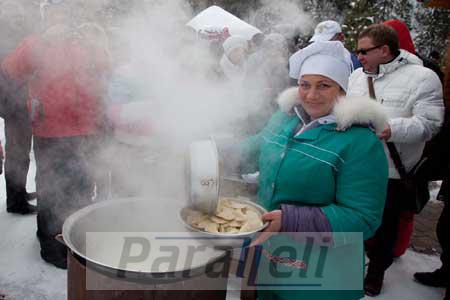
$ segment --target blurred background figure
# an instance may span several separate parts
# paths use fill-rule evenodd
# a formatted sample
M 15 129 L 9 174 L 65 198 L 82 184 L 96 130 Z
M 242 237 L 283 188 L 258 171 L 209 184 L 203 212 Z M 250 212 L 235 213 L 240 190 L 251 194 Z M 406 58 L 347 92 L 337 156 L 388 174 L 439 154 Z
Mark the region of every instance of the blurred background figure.
M 338 22 L 331 20 L 327 20 L 318 24 L 314 30 L 314 34 L 310 40 L 310 42 L 323 41 L 339 41 L 345 45 L 345 37 L 340 25 Z M 355 54 L 351 52 L 351 57 L 353 66 L 353 70 L 362 67 L 362 66 Z
M 248 116 L 248 129 L 250 134 L 254 134 L 262 129 L 272 114 L 276 111 L 277 107 L 275 100 L 278 94 L 290 86 L 289 67 L 288 65 L 289 51 L 287 42 L 284 36 L 278 33 L 271 33 L 266 36 L 258 50 L 249 56 L 248 61 L 248 65 L 245 85 L 247 89 L 248 101 L 259 102 L 262 108 L 255 113 Z
M 248 49 L 249 54 L 251 54 L 257 51 L 262 45 L 265 38 L 264 34 L 260 33 L 254 34 L 248 43 L 249 44 Z
M 151 116 L 155 109 L 155 97 L 152 93 L 154 89 L 153 82 L 154 73 L 148 61 L 126 55 L 121 64 L 114 67 L 108 87 L 108 119 L 111 126 L 110 139 L 107 147 L 102 147 L 103 154 L 100 158 L 111 157 L 109 165 L 110 172 L 110 198 L 136 197 L 145 194 L 145 190 L 141 183 L 141 178 L 147 178 L 155 157 L 150 144 L 152 131 Z M 117 52 L 124 54 L 128 52 L 127 43 L 116 44 Z M 124 176 L 123 171 L 127 169 L 133 170 Z M 186 68 L 196 68 L 190 64 Z M 121 156 L 120 160 L 113 159 Z M 189 63 L 194 63 L 185 59 Z
M 1 73 L 0 86 L 3 96 L 0 104 L 1 116 L 4 120 L 5 128 L 5 172 L 7 212 L 26 215 L 31 214 L 36 212 L 36 207 L 27 202 L 36 197 L 35 193 L 27 193 L 26 189 L 27 175 L 29 170 L 31 143 L 32 139 L 31 126 L 26 106 L 27 95 L 26 82 L 22 82 L 18 84 L 11 84 L 4 79 Z M 0 33 L 2 37 L 2 42 L 0 46 L 0 61 L 3 61 L 6 55 L 13 51 L 24 38 L 30 33 L 26 25 L 25 19 L 26 19 L 24 7 L 19 3 L 12 1 L 5 1 L 0 6 Z
M 44 30 L 49 28 L 54 25 L 62 25 L 60 24 L 72 25 L 73 19 L 71 15 L 73 11 L 67 9 L 67 3 L 64 3 L 68 0 L 41 0 L 40 7 L 41 25 Z
M 76 21 L 71 18 L 71 1 L 53 0 L 42 2 L 41 12 L 46 28 L 42 33 L 33 35 L 25 39 L 2 63 L 2 70 L 8 81 L 18 84 L 27 84 L 28 88 L 27 102 L 33 133 L 33 146 L 36 162 L 36 185 L 38 202 L 37 233 L 41 248 L 40 254 L 43 259 L 59 268 L 67 268 L 66 247 L 55 240 L 55 236 L 61 232 L 63 223 L 68 215 L 92 202 L 95 177 L 89 168 L 99 139 L 102 135 L 102 129 L 104 109 L 103 101 L 106 94 L 110 62 L 108 52 L 102 47 L 98 47 L 99 40 L 98 31 L 92 29 L 97 26 L 87 26 L 77 30 Z M 92 36 L 91 32 L 98 32 Z
M 414 279 L 418 282 L 425 285 L 435 287 L 441 287 L 446 288 L 446 292 L 444 300 L 450 300 L 450 294 L 449 290 L 450 280 L 450 245 L 449 241 L 450 233 L 450 191 L 448 183 L 450 176 L 450 165 L 447 161 L 446 169 L 446 176 L 441 187 L 439 200 L 444 201 L 444 207 L 438 220 L 436 227 L 436 235 L 442 250 L 440 257 L 441 262 L 441 266 L 434 270 L 430 270 L 427 272 L 418 272 L 414 273 Z M 443 129 L 440 134 L 443 134 L 446 142 L 447 156 L 450 155 L 448 151 L 450 144 L 450 138 L 449 119 L 447 114 Z M 447 92 L 445 97 L 450 97 L 449 93 Z
M 244 38 L 240 36 L 232 36 L 225 40 L 223 44 L 224 53 L 220 61 L 220 66 L 225 78 L 232 82 L 237 83 L 242 83 L 245 77 L 247 70 L 248 45 L 248 41 Z
M 29 33 L 29 29 L 26 23 L 26 19 L 24 7 L 19 3 L 15 1 L 5 1 L 0 3 L 0 31 L 2 35 L 2 42 L 0 48 L 0 58 L 4 58 L 10 51 L 14 49 L 23 38 Z
M 263 85 L 262 88 L 266 89 L 270 89 L 272 94 L 271 99 L 275 98 L 276 95 L 288 87 L 290 81 L 288 71 L 289 73 L 288 65 L 289 51 L 287 42 L 283 35 L 276 33 L 271 33 L 266 36 L 258 50 L 249 56 L 248 61 L 247 77 L 251 80 L 252 79 Z
M 429 57 L 430 60 L 437 65 L 441 65 L 440 64 L 441 57 L 439 52 L 435 50 L 434 50 L 430 52 Z
M 97 139 L 92 145 L 89 170 L 94 179 L 95 185 L 95 193 L 93 196 L 96 202 L 106 200 L 110 195 L 110 166 L 109 158 L 106 153 L 111 136 L 111 128 L 108 120 L 106 114 L 102 112 L 98 117 L 98 126 Z M 94 59 L 93 64 L 97 63 L 95 60 L 100 57 L 106 62 L 112 63 L 109 39 L 103 27 L 96 23 L 90 22 L 86 22 L 77 27 L 77 32 L 79 36 L 79 41 L 85 49 L 92 53 L 91 59 Z M 108 111 L 106 101 L 99 101 L 99 111 L 104 112 Z M 103 82 L 109 82 L 109 77 L 99 79 Z M 108 69 L 113 68 L 109 65 L 105 65 Z M 95 94 L 97 92 L 91 91 Z
M 197 32 L 197 46 L 201 47 L 203 46 L 207 47 L 209 51 L 207 59 L 211 59 L 215 62 L 211 63 L 216 66 L 222 57 L 224 53 L 223 44 L 230 36 L 229 30 L 227 27 L 223 28 L 221 27 L 207 26 L 206 28 L 202 29 Z M 200 56 L 204 59 L 205 59 L 205 56 Z M 192 42 L 191 44 L 186 46 L 192 46 Z M 198 62 L 195 63 L 198 64 Z
M 289 50 L 288 43 L 285 37 L 278 33 L 269 33 L 265 38 L 259 50 L 249 57 L 247 77 L 247 83 L 250 100 L 260 104 L 261 108 L 248 116 L 248 134 L 254 134 L 261 130 L 267 122 L 272 114 L 277 110 L 277 105 L 275 100 L 279 94 L 291 85 L 291 79 L 289 76 L 289 67 L 288 63 L 289 55 Z

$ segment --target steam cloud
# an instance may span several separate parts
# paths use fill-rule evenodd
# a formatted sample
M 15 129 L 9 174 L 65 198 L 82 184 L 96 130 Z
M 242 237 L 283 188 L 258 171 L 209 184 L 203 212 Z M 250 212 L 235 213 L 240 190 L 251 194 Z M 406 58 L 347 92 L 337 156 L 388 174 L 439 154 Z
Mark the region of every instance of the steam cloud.
M 108 44 L 114 65 L 115 74 L 110 85 L 114 92 L 114 84 L 123 84 L 114 80 L 124 75 L 126 83 L 138 102 L 146 102 L 146 109 L 138 114 L 149 120 L 153 133 L 139 146 L 129 146 L 119 143 L 106 143 L 101 146 L 103 163 L 93 166 L 96 174 L 103 174 L 112 168 L 119 177 L 113 179 L 131 187 L 135 195 L 167 193 L 181 197 L 185 194 L 185 180 L 183 171 L 186 146 L 192 141 L 223 133 L 243 137 L 248 130 L 248 120 L 255 116 L 268 114 L 268 103 L 274 100 L 263 96 L 264 80 L 255 77 L 251 85 L 238 86 L 216 76 L 215 71 L 217 60 L 209 51 L 207 42 L 197 39 L 196 34 L 184 25 L 196 15 L 187 0 L 120 1 L 104 0 L 86 1 L 73 1 L 73 17 L 76 22 L 94 21 L 103 26 L 109 38 Z M 303 10 L 300 1 L 273 1 L 263 0 L 261 7 L 249 13 L 246 21 L 260 28 L 264 33 L 277 32 L 282 34 L 287 38 L 293 38 L 295 35 L 310 32 L 313 26 L 311 19 Z M 31 13 L 34 24 L 39 17 L 38 3 L 27 4 L 25 14 Z M 107 103 L 121 103 L 121 95 L 113 92 L 107 96 Z M 131 10 L 122 8 L 130 3 L 134 4 Z M 102 11 L 105 6 L 109 10 Z

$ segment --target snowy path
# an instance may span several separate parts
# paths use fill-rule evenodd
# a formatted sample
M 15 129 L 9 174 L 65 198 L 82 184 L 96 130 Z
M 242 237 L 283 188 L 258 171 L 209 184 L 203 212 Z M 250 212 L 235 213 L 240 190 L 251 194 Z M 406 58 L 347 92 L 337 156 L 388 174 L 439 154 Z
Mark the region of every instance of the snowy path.
M 0 227 L 2 231 L 0 242 L 0 294 L 7 294 L 7 300 L 66 300 L 66 272 L 45 263 L 39 256 L 39 245 L 35 236 L 36 226 L 36 216 L 17 216 L 6 213 L 4 176 L 0 176 Z M 425 271 L 432 270 L 439 266 L 439 259 L 435 256 L 430 256 L 408 251 L 402 258 L 395 262 L 387 274 L 383 291 L 377 300 L 439 300 L 443 298 L 444 290 L 426 287 L 416 283 L 412 279 L 412 274 L 417 271 Z M 238 288 L 239 284 L 234 279 L 230 283 L 230 290 L 227 299 L 238 299 L 239 292 L 233 290 Z M 34 191 L 34 180 L 35 166 L 33 162 L 29 174 L 28 191 Z M 0 119 L 0 137 L 4 145 L 3 130 L 3 123 Z

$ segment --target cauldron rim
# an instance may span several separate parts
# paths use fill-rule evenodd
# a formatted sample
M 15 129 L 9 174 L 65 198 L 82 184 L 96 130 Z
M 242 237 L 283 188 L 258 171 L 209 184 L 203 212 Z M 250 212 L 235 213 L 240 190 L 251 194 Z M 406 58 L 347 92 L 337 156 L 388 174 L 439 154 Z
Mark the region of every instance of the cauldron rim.
M 111 266 L 88 257 L 84 254 L 73 244 L 70 233 L 79 219 L 96 210 L 116 204 L 116 205 L 125 203 L 129 204 L 142 202 L 143 198 L 128 198 L 126 199 L 116 199 L 92 204 L 77 211 L 68 217 L 63 224 L 62 235 L 66 246 L 71 253 L 78 260 L 84 264 L 97 270 L 115 276 L 118 274 L 123 274 L 126 279 L 137 280 L 150 279 L 159 282 L 167 282 L 168 279 L 158 280 L 162 275 L 173 274 L 180 275 L 183 279 L 187 271 L 193 277 L 203 274 L 208 264 L 197 267 L 165 272 L 150 272 L 129 270 Z M 212 260 L 211 263 L 218 261 L 227 256 L 227 251 L 216 249 L 215 250 L 222 253 Z

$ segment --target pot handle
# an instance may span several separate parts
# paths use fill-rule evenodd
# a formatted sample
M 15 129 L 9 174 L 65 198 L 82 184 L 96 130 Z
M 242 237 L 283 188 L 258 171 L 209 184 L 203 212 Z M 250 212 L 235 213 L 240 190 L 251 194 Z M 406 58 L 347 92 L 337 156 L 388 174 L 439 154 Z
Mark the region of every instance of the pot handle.
M 67 247 L 67 244 L 65 242 L 62 234 L 59 234 L 55 236 L 55 239 L 62 244 Z

